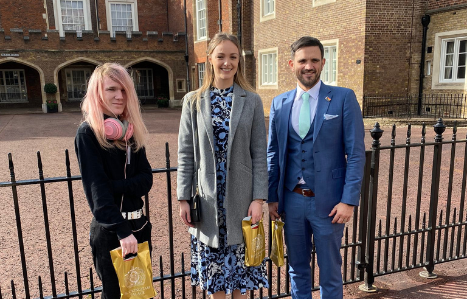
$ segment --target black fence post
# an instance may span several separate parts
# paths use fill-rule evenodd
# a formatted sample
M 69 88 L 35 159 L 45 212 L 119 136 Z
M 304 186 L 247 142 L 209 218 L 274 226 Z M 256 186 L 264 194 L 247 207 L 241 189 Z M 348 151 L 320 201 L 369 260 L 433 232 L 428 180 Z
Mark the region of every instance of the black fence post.
M 428 233 L 427 248 L 425 264 L 425 271 L 420 272 L 420 277 L 431 278 L 435 278 L 438 276 L 433 273 L 434 267 L 434 256 L 436 233 L 437 228 L 436 227 L 438 202 L 439 192 L 440 174 L 442 150 L 442 135 L 446 127 L 443 123 L 442 118 L 439 118 L 437 123 L 433 126 L 436 133 L 433 157 L 432 179 L 431 186 L 430 205 L 429 212 Z
M 17 231 L 18 235 L 19 248 L 21 259 L 25 292 L 25 298 L 28 299 L 30 298 L 29 286 L 27 270 L 25 253 L 23 236 L 22 232 L 21 221 L 18 196 L 16 185 L 12 185 L 11 189 L 13 197 L 15 214 Z M 8 155 L 11 183 L 16 183 L 13 160 L 11 152 Z M 12 294 L 14 291 L 14 285 L 12 279 Z M 17 296 L 13 295 L 13 299 Z
M 368 226 L 366 258 L 366 268 L 365 283 L 359 287 L 361 291 L 370 292 L 376 292 L 377 288 L 373 286 L 374 280 L 373 267 L 374 269 L 375 245 L 376 217 L 378 184 L 379 167 L 380 151 L 380 142 L 379 140 L 382 136 L 384 130 L 380 129 L 378 121 L 370 132 L 373 139 L 370 175 L 370 186 L 368 208 Z

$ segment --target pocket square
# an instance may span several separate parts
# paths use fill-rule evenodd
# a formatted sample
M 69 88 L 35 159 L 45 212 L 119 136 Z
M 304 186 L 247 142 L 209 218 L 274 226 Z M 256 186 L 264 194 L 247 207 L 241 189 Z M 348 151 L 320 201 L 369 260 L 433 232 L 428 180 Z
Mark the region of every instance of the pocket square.
M 338 117 L 339 115 L 324 114 L 324 119 L 326 120 L 330 120 Z

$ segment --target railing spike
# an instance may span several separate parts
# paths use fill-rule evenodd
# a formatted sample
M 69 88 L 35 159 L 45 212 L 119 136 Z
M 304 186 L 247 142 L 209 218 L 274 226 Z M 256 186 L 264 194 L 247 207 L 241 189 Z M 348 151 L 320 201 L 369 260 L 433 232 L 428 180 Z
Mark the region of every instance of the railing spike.
M 40 151 L 37 151 L 38 170 L 39 174 L 39 179 L 42 180 L 44 179 L 43 170 L 43 166 L 42 162 L 41 155 Z

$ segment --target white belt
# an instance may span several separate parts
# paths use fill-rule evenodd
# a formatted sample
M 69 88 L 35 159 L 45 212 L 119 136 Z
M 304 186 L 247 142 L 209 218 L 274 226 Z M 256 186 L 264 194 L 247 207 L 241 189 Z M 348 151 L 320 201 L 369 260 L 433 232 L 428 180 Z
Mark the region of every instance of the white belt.
M 143 215 L 143 210 L 141 209 L 138 210 L 130 212 L 122 212 L 122 215 L 124 219 L 132 220 L 141 218 Z

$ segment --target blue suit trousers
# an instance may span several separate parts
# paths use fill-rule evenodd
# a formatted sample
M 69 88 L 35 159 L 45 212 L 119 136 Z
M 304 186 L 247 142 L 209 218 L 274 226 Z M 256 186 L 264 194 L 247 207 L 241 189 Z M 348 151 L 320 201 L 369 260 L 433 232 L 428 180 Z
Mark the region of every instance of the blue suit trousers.
M 283 217 L 284 223 L 285 240 L 287 248 L 287 253 L 289 261 L 289 268 L 292 290 L 292 298 L 297 299 L 312 299 L 311 291 L 312 287 L 311 280 L 311 266 L 312 236 L 315 246 L 319 270 L 319 275 L 321 299 L 343 299 L 343 288 L 341 268 L 342 264 L 342 257 L 340 251 L 341 241 L 345 224 L 331 224 L 332 217 L 321 218 L 318 214 L 314 197 L 306 197 L 284 188 L 284 213 Z

